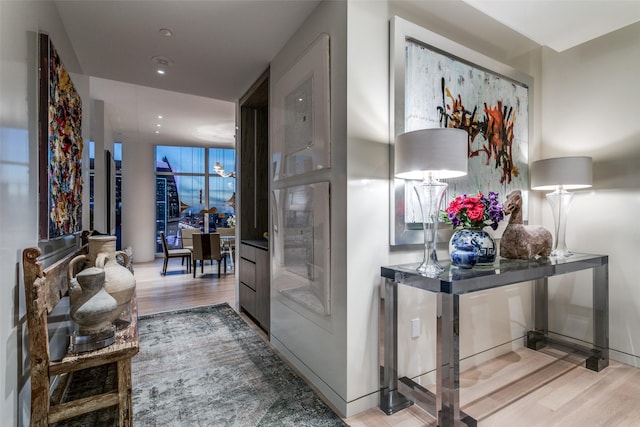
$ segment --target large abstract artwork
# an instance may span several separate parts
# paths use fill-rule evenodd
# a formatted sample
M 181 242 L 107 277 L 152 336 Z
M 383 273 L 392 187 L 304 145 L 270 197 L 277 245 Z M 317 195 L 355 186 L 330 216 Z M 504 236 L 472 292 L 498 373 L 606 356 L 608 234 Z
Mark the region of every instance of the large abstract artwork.
M 529 91 L 531 86 L 531 78 L 416 25 L 395 17 L 392 22 L 392 132 L 391 139 L 404 132 L 428 128 L 451 127 L 466 130 L 468 138 L 468 173 L 466 177 L 448 180 L 448 200 L 460 194 L 498 192 L 502 197 L 514 189 L 528 190 L 528 146 L 530 127 Z M 393 205 L 392 244 L 421 243 L 421 215 L 413 190 L 415 183 L 396 179 L 391 190 Z
M 68 72 L 62 63 L 53 44 L 47 35 L 40 34 L 39 121 L 39 167 L 40 171 L 39 184 L 39 232 L 41 240 L 47 240 L 82 231 L 82 192 L 83 182 L 81 172 L 81 164 L 83 145 L 81 133 L 82 105 L 80 97 L 75 89 Z

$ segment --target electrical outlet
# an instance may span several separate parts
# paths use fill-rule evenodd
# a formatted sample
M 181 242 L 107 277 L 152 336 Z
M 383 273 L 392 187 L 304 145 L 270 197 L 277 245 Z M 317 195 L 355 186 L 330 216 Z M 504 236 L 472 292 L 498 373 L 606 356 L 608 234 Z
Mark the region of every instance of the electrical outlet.
M 416 338 L 420 336 L 420 320 L 421 319 L 417 318 L 411 320 L 411 336 L 412 338 Z

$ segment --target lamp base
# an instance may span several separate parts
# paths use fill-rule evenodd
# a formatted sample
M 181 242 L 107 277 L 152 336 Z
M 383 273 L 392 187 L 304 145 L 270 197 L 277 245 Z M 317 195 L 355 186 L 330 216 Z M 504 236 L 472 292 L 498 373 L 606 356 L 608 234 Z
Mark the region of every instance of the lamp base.
M 546 197 L 552 209 L 555 227 L 555 234 L 554 245 L 550 256 L 556 258 L 564 258 L 568 257 L 572 254 L 567 247 L 565 239 L 568 213 L 572 202 L 573 194 L 568 192 L 562 188 L 560 188 L 555 191 L 546 195 Z
M 431 262 L 423 261 L 417 269 L 420 274 L 424 276 L 433 277 L 437 276 L 444 271 L 444 268 L 438 263 L 437 259 L 433 260 L 432 258 Z
M 420 184 L 414 187 L 419 201 L 423 219 L 424 243 L 424 255 L 422 264 L 416 270 L 423 276 L 433 277 L 437 276 L 445 270 L 438 261 L 436 249 L 437 247 L 437 231 L 439 214 L 441 202 L 448 185 L 429 177 Z
M 566 258 L 572 255 L 573 255 L 573 253 L 566 249 L 562 250 L 563 249 L 555 249 L 550 253 L 550 257 L 559 258 Z

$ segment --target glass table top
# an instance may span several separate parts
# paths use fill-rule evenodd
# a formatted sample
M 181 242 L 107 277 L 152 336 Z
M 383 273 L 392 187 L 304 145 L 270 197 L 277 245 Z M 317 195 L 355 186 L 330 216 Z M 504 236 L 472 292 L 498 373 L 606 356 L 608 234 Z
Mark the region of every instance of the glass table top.
M 401 284 L 415 287 L 435 292 L 442 292 L 460 294 L 558 275 L 601 266 L 608 264 L 608 256 L 592 254 L 576 253 L 564 258 L 540 257 L 530 260 L 519 260 L 499 258 L 492 265 L 482 266 L 475 266 L 469 270 L 452 265 L 448 262 L 440 262 L 445 270 L 437 276 L 431 277 L 421 275 L 417 270 L 420 263 L 416 263 L 381 267 L 381 276 Z

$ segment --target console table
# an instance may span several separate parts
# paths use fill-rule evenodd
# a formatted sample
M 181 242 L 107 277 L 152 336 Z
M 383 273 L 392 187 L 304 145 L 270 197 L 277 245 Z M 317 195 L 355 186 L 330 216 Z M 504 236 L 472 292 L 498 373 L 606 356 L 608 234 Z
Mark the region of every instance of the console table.
M 380 408 L 389 415 L 415 403 L 438 419 L 438 426 L 477 425 L 476 420 L 460 410 L 459 389 L 459 303 L 460 295 L 534 280 L 534 330 L 527 332 L 526 341 L 527 347 L 538 350 L 550 342 L 558 342 L 565 346 L 587 353 L 586 368 L 596 371 L 604 369 L 609 364 L 608 339 L 608 255 L 574 254 L 566 258 L 560 259 L 543 257 L 531 260 L 514 260 L 500 259 L 490 266 L 477 266 L 472 269 L 462 269 L 443 263 L 445 270 L 438 277 L 425 277 L 416 272 L 417 264 L 381 267 L 381 275 L 384 279 L 384 333 L 381 337 L 381 346 L 384 353 L 381 359 L 384 364 L 381 368 Z M 437 293 L 436 392 L 433 393 L 407 377 L 398 378 L 397 365 L 397 330 L 398 316 L 397 295 L 399 284 Z M 592 268 L 593 318 L 593 344 L 590 348 L 548 337 L 548 277 Z

